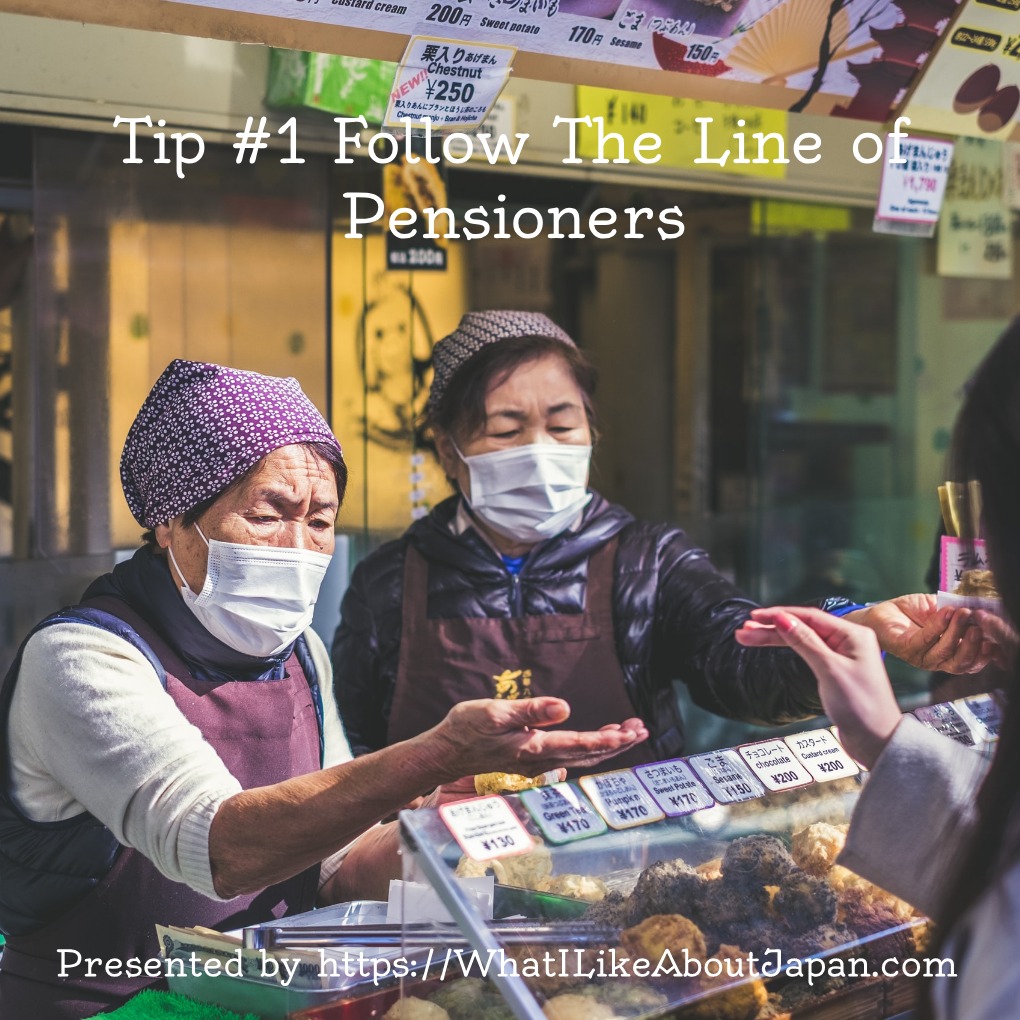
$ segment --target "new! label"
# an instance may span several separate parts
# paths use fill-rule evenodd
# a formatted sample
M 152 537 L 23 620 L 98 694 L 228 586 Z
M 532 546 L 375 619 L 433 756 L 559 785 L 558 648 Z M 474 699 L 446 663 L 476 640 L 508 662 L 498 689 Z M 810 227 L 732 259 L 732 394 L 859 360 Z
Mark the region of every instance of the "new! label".
M 765 789 L 734 749 L 730 748 L 724 750 L 692 756 L 687 760 L 695 772 L 718 802 L 725 804 L 755 799 L 764 795 Z
M 508 803 L 501 796 L 494 795 L 448 803 L 439 807 L 439 815 L 465 854 L 473 860 L 482 861 L 525 853 L 533 849 L 534 843 Z
M 595 811 L 590 802 L 576 787 L 569 783 L 558 783 L 553 785 L 521 791 L 520 798 L 545 838 L 551 843 L 560 844 L 599 835 L 607 831 L 607 825 L 601 816 Z
M 619 770 L 597 775 L 582 777 L 579 781 L 581 786 L 599 812 L 613 829 L 624 829 L 661 820 L 666 816 L 630 770 Z
M 686 763 L 681 758 L 642 766 L 635 768 L 634 773 L 649 792 L 658 805 L 668 817 L 682 816 L 714 805 L 714 800 Z
M 818 729 L 790 735 L 784 740 L 800 763 L 804 766 L 816 781 L 823 782 L 859 774 L 860 770 L 858 766 L 842 747 L 833 734 L 828 729 Z
M 768 790 L 777 791 L 805 786 L 813 782 L 812 776 L 800 762 L 795 758 L 785 742 L 779 738 L 741 746 L 738 751 Z

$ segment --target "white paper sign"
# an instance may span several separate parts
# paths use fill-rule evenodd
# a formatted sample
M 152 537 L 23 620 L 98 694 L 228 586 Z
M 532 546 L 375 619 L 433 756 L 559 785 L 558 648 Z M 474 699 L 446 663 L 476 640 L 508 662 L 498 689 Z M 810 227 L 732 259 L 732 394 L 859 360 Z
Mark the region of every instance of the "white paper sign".
M 961 699 L 953 703 L 962 716 L 971 726 L 976 735 L 985 742 L 990 742 L 998 739 L 1002 721 L 1002 713 L 998 704 L 990 694 L 981 694 Z
M 714 805 L 714 800 L 686 763 L 681 758 L 642 766 L 634 769 L 635 774 L 648 790 L 667 817 L 679 817 Z
M 879 196 L 873 229 L 879 232 L 931 237 L 938 221 L 954 147 L 952 142 L 930 138 L 907 137 L 900 140 L 899 153 L 894 152 L 895 144 L 891 134 L 886 139 Z M 904 162 L 890 162 L 900 157 Z
M 548 786 L 528 789 L 521 792 L 520 797 L 545 838 L 551 843 L 560 844 L 601 834 L 607 831 L 606 823 L 583 794 L 570 783 L 558 783 Z
M 445 804 L 439 807 L 439 815 L 465 854 L 473 860 L 483 861 L 526 853 L 534 848 L 534 843 L 510 806 L 502 797 L 493 795 Z
M 666 816 L 630 770 L 619 770 L 597 775 L 582 777 L 579 781 L 582 788 L 589 797 L 595 807 L 613 829 L 624 829 L 662 820 Z
M 386 127 L 402 127 L 408 118 L 414 126 L 424 124 L 428 117 L 434 127 L 441 129 L 457 129 L 477 127 L 484 121 L 506 83 L 516 51 L 514 47 L 495 44 L 468 42 L 425 36 L 413 36 L 409 41 L 397 70 L 384 122 Z
M 687 761 L 718 802 L 726 804 L 755 799 L 764 795 L 765 789 L 737 752 L 733 748 L 692 756 Z
M 813 781 L 812 776 L 795 757 L 781 737 L 770 740 L 744 745 L 738 748 L 741 755 L 765 787 L 771 791 L 777 791 L 810 785 Z
M 842 747 L 833 734 L 828 729 L 819 729 L 786 736 L 785 741 L 797 759 L 808 771 L 817 782 L 824 782 L 857 775 L 860 770 L 857 764 Z
M 919 720 L 930 728 L 967 746 L 974 746 L 975 738 L 967 722 L 951 704 L 940 704 L 916 709 L 913 713 Z

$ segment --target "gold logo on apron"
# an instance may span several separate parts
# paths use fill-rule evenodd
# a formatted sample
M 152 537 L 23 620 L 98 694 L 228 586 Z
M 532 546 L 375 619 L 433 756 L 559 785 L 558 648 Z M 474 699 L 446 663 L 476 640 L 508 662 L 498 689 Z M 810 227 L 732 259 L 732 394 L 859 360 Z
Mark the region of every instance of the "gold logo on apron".
M 504 700 L 516 700 L 531 697 L 531 689 L 532 671 L 528 669 L 520 669 L 514 670 L 506 669 L 501 674 L 492 676 L 495 687 L 493 698 Z

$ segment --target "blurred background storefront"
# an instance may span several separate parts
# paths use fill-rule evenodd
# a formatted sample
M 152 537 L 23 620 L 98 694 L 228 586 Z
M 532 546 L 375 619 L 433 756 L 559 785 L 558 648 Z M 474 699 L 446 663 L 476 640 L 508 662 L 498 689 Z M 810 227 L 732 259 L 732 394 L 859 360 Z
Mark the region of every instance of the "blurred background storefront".
M 934 547 L 947 442 L 965 380 L 1017 308 L 1017 281 L 937 276 L 934 240 L 878 235 L 871 227 L 879 171 L 840 157 L 772 179 L 649 168 L 563 167 L 563 137 L 552 135 L 548 112 L 573 110 L 572 87 L 514 81 L 507 92 L 515 130 L 532 133 L 528 159 L 515 167 L 468 166 L 448 173 L 450 204 L 456 211 L 505 193 L 507 206 L 681 206 L 687 231 L 681 240 L 450 241 L 446 273 L 386 271 L 383 233 L 349 239 L 345 191 L 380 191 L 380 168 L 366 161 L 336 166 L 330 116 L 301 113 L 304 164 L 281 166 L 278 157 L 239 167 L 229 143 L 246 116 L 261 114 L 268 51 L 226 43 L 0 15 L 0 668 L 5 668 L 25 633 L 43 614 L 76 600 L 86 582 L 136 545 L 141 535 L 121 496 L 117 460 L 128 425 L 152 382 L 173 357 L 209 360 L 296 378 L 333 423 L 351 465 L 352 484 L 340 521 L 344 540 L 315 624 L 329 641 L 349 568 L 368 549 L 405 529 L 414 505 L 434 505 L 447 491 L 414 424 L 428 388 L 430 349 L 471 308 L 512 307 L 546 311 L 575 335 L 600 369 L 600 431 L 592 485 L 644 518 L 677 521 L 707 547 L 717 565 L 762 601 L 801 601 L 836 592 L 863 601 L 932 588 L 926 577 Z M 127 132 L 111 130 L 117 115 L 166 117 L 172 127 L 202 131 L 210 148 L 182 181 L 142 142 L 143 165 L 125 165 Z M 817 130 L 836 151 L 856 132 L 849 123 L 802 117 L 796 130 Z M 903 670 L 894 677 L 904 695 L 923 693 L 929 678 Z

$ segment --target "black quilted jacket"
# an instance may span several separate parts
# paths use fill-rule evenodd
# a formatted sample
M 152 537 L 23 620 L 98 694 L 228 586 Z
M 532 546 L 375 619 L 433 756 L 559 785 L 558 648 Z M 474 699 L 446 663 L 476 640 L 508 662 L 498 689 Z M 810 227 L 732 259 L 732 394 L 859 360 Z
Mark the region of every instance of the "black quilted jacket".
M 449 528 L 459 497 L 444 501 L 397 540 L 380 547 L 357 566 L 342 604 L 342 617 L 332 648 L 336 699 L 355 756 L 384 747 L 398 664 L 404 559 L 410 541 L 429 563 L 428 613 L 431 618 L 504 616 L 580 612 L 583 606 L 589 556 L 615 535 L 619 535 L 613 599 L 616 648 L 635 711 L 648 724 L 657 756 L 673 757 L 683 750 L 683 728 L 672 686 L 674 678 L 686 683 L 696 704 L 718 714 L 758 724 L 784 724 L 822 712 L 814 677 L 797 656 L 786 650 L 744 649 L 732 637 L 755 605 L 715 569 L 704 551 L 694 546 L 683 531 L 672 525 L 643 523 L 596 494 L 586 509 L 577 532 L 567 532 L 533 549 L 515 584 L 495 551 L 473 529 L 456 536 Z M 830 609 L 847 601 L 831 599 L 824 606 Z

